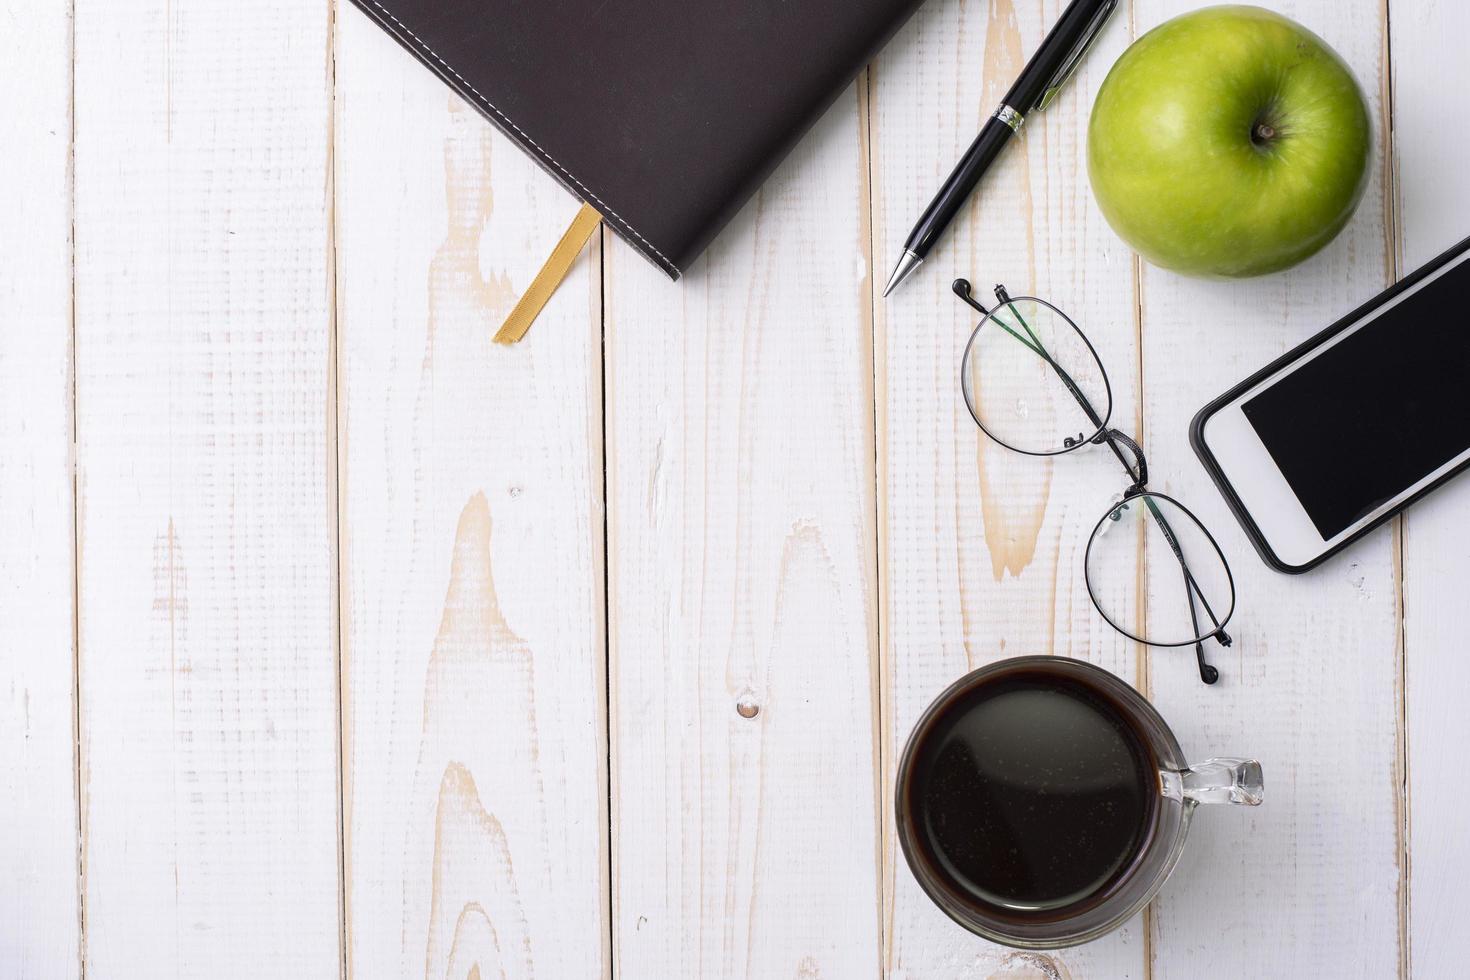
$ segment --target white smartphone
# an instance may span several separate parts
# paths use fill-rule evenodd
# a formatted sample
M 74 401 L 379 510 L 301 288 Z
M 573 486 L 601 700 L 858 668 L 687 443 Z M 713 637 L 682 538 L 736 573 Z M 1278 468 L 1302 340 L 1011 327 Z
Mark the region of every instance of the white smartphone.
M 1191 442 L 1263 559 L 1277 570 L 1296 573 L 1313 567 L 1470 465 L 1470 242 L 1470 238 L 1201 409 L 1191 428 Z

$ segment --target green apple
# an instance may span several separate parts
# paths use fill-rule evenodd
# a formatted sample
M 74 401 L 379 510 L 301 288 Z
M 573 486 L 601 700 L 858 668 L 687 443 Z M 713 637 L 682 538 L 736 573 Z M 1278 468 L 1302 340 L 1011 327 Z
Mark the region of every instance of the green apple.
M 1256 7 L 1219 5 L 1167 20 L 1134 43 L 1112 68 L 1095 99 L 1088 136 L 1088 165 L 1094 195 L 1112 228 L 1151 263 L 1189 275 L 1233 278 L 1266 274 L 1292 266 L 1320 250 L 1344 228 L 1363 194 L 1369 171 L 1371 123 L 1364 95 L 1347 65 L 1321 38 L 1284 16 Z

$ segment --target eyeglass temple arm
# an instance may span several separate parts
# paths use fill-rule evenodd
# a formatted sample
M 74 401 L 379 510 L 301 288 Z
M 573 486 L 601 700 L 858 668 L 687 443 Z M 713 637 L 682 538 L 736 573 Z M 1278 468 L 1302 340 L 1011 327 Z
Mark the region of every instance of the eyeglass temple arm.
M 1179 562 L 1186 578 L 1186 583 L 1190 591 L 1199 598 L 1200 602 L 1217 632 L 1221 625 L 1189 569 L 1170 523 L 1150 498 L 1145 497 L 1144 502 L 1150 511 L 1174 554 Z M 1217 633 L 1223 645 L 1230 646 L 1230 637 L 1222 633 Z
M 1199 674 L 1202 682 L 1208 685 L 1216 683 L 1220 677 L 1218 669 L 1206 661 L 1202 640 L 1197 639 L 1194 644 Z M 1197 637 L 1200 631 L 1199 623 L 1194 601 L 1194 591 L 1188 591 L 1190 613 L 1194 631 Z M 1186 567 L 1185 571 L 1186 583 L 1188 583 L 1190 578 Z
M 1186 596 L 1188 601 L 1192 624 L 1196 637 L 1200 637 L 1200 627 L 1196 604 L 1196 598 L 1204 609 L 1215 629 L 1213 634 L 1223 646 L 1230 646 L 1230 637 L 1224 633 L 1217 618 L 1191 572 L 1173 531 L 1167 519 L 1152 501 L 1145 497 L 1143 502 L 1154 518 L 1179 563 L 1186 586 Z M 1219 677 L 1218 669 L 1206 662 L 1202 639 L 1197 639 L 1194 644 L 1200 677 L 1205 684 L 1215 684 Z

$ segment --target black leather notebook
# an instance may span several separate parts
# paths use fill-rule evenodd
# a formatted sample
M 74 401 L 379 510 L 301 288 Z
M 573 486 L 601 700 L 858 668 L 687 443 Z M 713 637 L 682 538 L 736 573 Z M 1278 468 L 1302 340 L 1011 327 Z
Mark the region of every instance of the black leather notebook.
M 923 0 L 353 0 L 361 8 L 579 197 L 602 214 L 608 225 L 675 279 L 692 263 L 799 139 Z

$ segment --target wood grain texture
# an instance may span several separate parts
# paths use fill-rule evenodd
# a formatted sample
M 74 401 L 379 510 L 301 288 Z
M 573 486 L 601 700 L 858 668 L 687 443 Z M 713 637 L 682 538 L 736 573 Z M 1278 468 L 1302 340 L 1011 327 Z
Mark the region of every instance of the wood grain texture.
M 879 432 L 883 595 L 884 789 L 891 796 L 897 758 L 919 713 L 951 682 L 974 667 L 1008 656 L 1049 652 L 1086 659 L 1136 681 L 1138 654 L 1092 608 L 1083 577 L 1083 554 L 1091 528 L 1128 481 L 1109 452 L 1089 449 L 1051 460 L 1022 456 L 988 440 L 969 416 L 959 390 L 960 357 L 976 318 L 949 292 L 952 278 L 970 277 L 982 295 L 1001 281 L 1016 295 L 1042 295 L 1068 312 L 1086 330 L 1108 369 L 1114 396 L 1113 425 L 1136 433 L 1138 363 L 1132 254 L 1109 231 L 1092 203 L 1085 170 L 1085 122 L 1096 88 L 1129 39 L 1126 16 L 1112 23 L 1066 93 L 1048 112 L 1031 114 L 1021 138 L 987 177 L 973 202 L 914 280 L 878 307 Z M 878 60 L 874 72 L 875 261 L 886 270 L 909 227 L 1065 5 L 1059 2 L 954 2 L 929 3 Z M 887 823 L 884 841 L 888 975 L 913 978 L 1030 975 L 1111 978 L 1144 976 L 1146 953 L 1142 918 L 1100 943 L 1052 954 L 1019 954 L 980 940 L 953 924 L 918 890 Z
M 1057 106 L 1033 117 L 920 275 L 887 302 L 874 296 L 906 231 L 1066 0 L 931 0 L 678 286 L 609 234 L 596 239 L 518 348 L 489 342 L 577 203 L 347 3 L 78 0 L 0 0 L 0 339 L 0 975 L 26 977 L 609 977 L 1132 977 L 1460 975 L 1458 892 L 1470 869 L 1456 761 L 1467 737 L 1459 609 L 1470 562 L 1464 479 L 1311 575 L 1286 578 L 1263 567 L 1187 447 L 1186 427 L 1202 403 L 1469 232 L 1466 10 L 1448 0 L 1282 0 L 1271 5 L 1323 35 L 1354 67 L 1378 114 L 1379 169 L 1348 231 L 1321 255 L 1290 273 L 1243 283 L 1199 283 L 1139 264 L 1098 215 L 1085 177 L 1086 116 L 1103 76 L 1130 39 L 1197 1 L 1141 0 L 1124 7 Z M 1269 784 L 1262 809 L 1200 813 L 1181 867 L 1151 911 L 1106 940 L 1055 954 L 1016 953 L 978 940 L 946 920 L 915 886 L 891 833 L 893 768 L 915 717 L 943 687 L 975 665 L 1033 651 L 1085 657 L 1147 690 L 1192 756 L 1256 754 Z M 1040 461 L 1008 453 L 975 429 L 957 389 L 960 354 L 974 318 L 948 292 L 955 275 L 1051 299 L 1081 322 L 1109 369 L 1116 425 L 1142 438 L 1157 488 L 1194 507 L 1228 552 L 1241 593 L 1218 688 L 1200 686 L 1188 650 L 1144 651 L 1115 634 L 1091 607 L 1082 576 L 1086 537 L 1123 477 L 1106 451 Z
M 522 344 L 492 346 L 491 337 L 578 206 L 576 201 L 356 10 L 343 5 L 338 36 L 336 134 L 339 328 L 347 945 L 351 977 L 594 977 L 607 974 L 609 958 L 603 601 L 599 247 L 583 253 Z
M 78 976 L 80 931 L 74 733 L 72 404 L 71 400 L 70 23 L 65 5 L 29 0 L 0 3 L 0 103 L 0 210 L 7 230 L 0 232 L 0 801 L 0 973 L 17 978 L 61 978 Z
M 92 976 L 198 977 L 325 976 L 339 972 L 336 655 L 329 413 L 329 5 L 285 0 L 224 6 L 199 0 L 79 0 L 76 4 L 76 315 L 81 778 L 85 889 L 85 969 Z
M 1151 695 L 1193 761 L 1214 755 L 1251 755 L 1263 761 L 1266 804 L 1256 810 L 1201 810 L 1184 859 L 1153 908 L 1152 975 L 1159 978 L 1210 976 L 1392 977 L 1399 969 L 1398 913 L 1397 588 L 1393 533 L 1386 528 L 1309 575 L 1285 576 L 1264 567 L 1188 446 L 1187 425 L 1203 403 L 1385 287 L 1389 272 L 1389 215 L 1383 187 L 1385 132 L 1383 24 L 1378 0 L 1290 0 L 1272 6 L 1323 36 L 1352 67 L 1368 96 L 1380 141 L 1366 197 L 1343 235 L 1312 260 L 1287 273 L 1243 282 L 1204 283 L 1144 265 L 1140 288 L 1146 425 L 1153 486 L 1187 503 L 1216 534 L 1235 572 L 1238 597 L 1230 649 L 1212 648 L 1223 678 L 1213 689 L 1201 685 L 1188 662 L 1188 650 L 1149 653 Z M 1133 11 L 1138 33 L 1196 5 L 1181 0 L 1138 0 Z
M 876 622 L 869 260 L 862 122 L 855 90 L 848 91 L 677 287 L 620 242 L 609 248 L 606 319 L 616 972 L 627 977 L 859 977 L 877 972 L 880 933 L 877 831 Z
M 1465 881 L 1470 878 L 1470 850 L 1465 843 L 1464 791 L 1456 775 L 1463 746 L 1470 740 L 1470 718 L 1465 711 L 1465 692 L 1470 689 L 1470 670 L 1464 659 L 1465 584 L 1470 576 L 1470 533 L 1465 518 L 1470 502 L 1470 483 L 1462 476 L 1410 510 L 1403 519 L 1403 624 L 1408 802 L 1404 846 L 1407 859 L 1407 960 L 1411 975 L 1426 978 L 1451 977 L 1465 972 L 1460 912 Z M 1470 9 L 1459 3 L 1394 4 L 1391 25 L 1400 275 L 1408 273 L 1470 234 L 1470 187 L 1464 180 L 1464 163 L 1470 156 L 1470 104 L 1456 94 L 1470 89 L 1470 65 L 1464 57 L 1463 39 L 1470 30 Z

